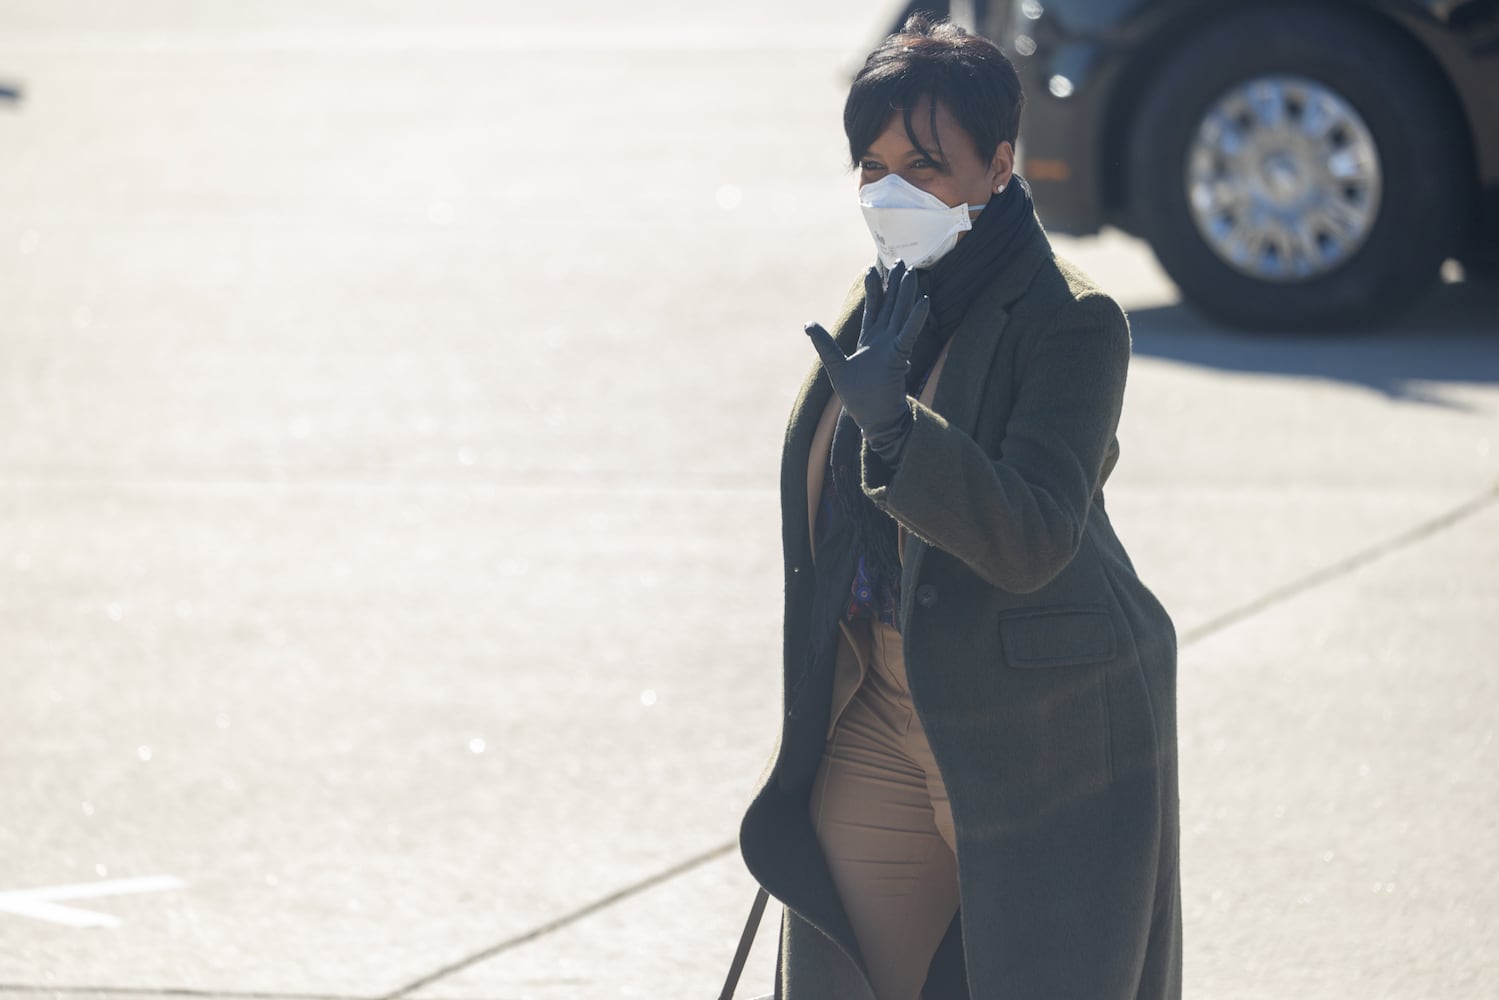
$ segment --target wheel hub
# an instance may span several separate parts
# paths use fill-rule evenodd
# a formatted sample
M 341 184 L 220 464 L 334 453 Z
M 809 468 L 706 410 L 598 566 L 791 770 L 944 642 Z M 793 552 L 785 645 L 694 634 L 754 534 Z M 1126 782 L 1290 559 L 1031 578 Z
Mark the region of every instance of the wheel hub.
M 1261 192 L 1265 198 L 1279 205 L 1288 205 L 1301 199 L 1308 186 L 1294 155 L 1288 151 L 1277 151 L 1269 154 L 1262 159 L 1259 167 L 1258 178 Z
M 1379 157 L 1371 131 L 1353 107 L 1332 89 L 1306 78 L 1276 75 L 1251 79 L 1221 96 L 1205 113 L 1188 150 L 1185 182 L 1194 222 L 1212 251 L 1234 268 L 1261 281 L 1299 281 L 1325 274 L 1347 261 L 1365 243 L 1378 215 L 1382 184 Z

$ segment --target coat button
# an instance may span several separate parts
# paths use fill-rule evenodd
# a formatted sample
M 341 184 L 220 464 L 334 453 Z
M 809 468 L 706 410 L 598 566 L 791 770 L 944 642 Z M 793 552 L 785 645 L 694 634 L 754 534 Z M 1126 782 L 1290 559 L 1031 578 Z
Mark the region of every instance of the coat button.
M 916 594 L 916 601 L 921 607 L 930 608 L 936 605 L 938 601 L 938 593 L 934 586 L 927 584 L 922 584 L 917 587 Z

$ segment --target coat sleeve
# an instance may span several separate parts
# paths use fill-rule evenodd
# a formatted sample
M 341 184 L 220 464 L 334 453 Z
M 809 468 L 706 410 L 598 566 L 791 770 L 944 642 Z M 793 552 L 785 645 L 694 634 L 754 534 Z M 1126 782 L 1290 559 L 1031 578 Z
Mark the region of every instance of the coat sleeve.
M 863 473 L 865 490 L 878 505 L 923 540 L 959 558 L 988 584 L 1022 594 L 1042 588 L 1070 562 L 1080 546 L 1089 508 L 1114 441 L 1121 409 L 1130 349 L 1128 322 L 1115 302 L 1104 294 L 1090 293 L 1068 303 L 1029 349 L 997 457 L 987 455 L 971 436 L 916 400 L 909 400 L 915 420 L 899 468 L 892 473 L 866 446 Z

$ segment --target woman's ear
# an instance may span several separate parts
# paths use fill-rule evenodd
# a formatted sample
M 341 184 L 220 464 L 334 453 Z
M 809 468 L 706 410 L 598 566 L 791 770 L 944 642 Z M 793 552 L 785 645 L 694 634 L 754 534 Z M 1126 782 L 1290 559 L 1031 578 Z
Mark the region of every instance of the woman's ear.
M 991 191 L 997 192 L 1009 183 L 1014 169 L 1014 146 L 1008 141 L 1003 141 L 997 147 L 990 166 L 989 177 Z

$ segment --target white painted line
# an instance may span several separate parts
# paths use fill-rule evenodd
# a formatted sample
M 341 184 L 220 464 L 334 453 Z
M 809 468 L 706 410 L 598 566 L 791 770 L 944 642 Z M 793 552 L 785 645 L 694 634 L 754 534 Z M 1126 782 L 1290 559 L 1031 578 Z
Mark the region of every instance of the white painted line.
M 147 877 L 78 883 L 10 892 L 0 892 L 0 904 L 12 896 L 18 896 L 53 900 L 94 898 L 116 895 L 169 890 L 185 887 L 187 883 L 173 876 L 151 876 Z
M 187 883 L 173 876 L 151 876 L 129 879 L 121 879 L 0 892 L 0 912 L 80 928 L 120 926 L 119 919 L 110 915 L 56 904 L 57 900 L 83 899 L 172 890 L 185 887 Z
M 120 925 L 120 920 L 114 916 L 70 907 L 66 907 L 36 899 L 15 898 L 0 902 L 0 912 L 21 916 L 77 928 L 115 927 Z

